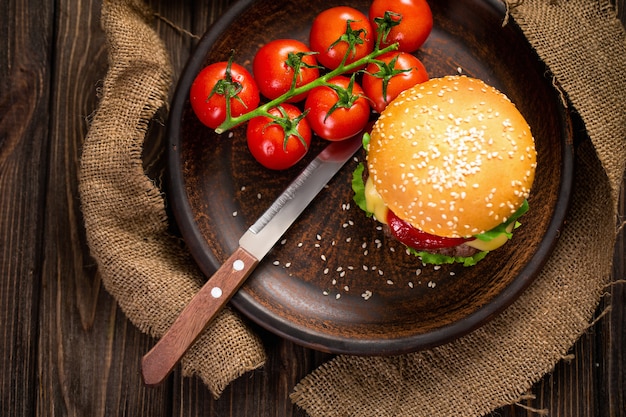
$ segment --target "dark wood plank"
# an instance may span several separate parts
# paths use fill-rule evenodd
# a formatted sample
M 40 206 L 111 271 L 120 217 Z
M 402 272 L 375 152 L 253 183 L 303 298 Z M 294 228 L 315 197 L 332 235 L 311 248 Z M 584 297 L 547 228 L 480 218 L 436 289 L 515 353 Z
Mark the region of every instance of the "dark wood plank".
M 36 393 L 37 351 L 41 258 L 41 231 L 45 191 L 48 144 L 47 140 L 50 117 L 47 111 L 49 101 L 52 51 L 50 41 L 53 31 L 53 9 L 51 3 L 41 4 L 27 0 L 4 1 L 0 5 L 0 277 L 0 391 L 0 416 L 32 416 Z
M 130 324 L 118 308 L 115 300 L 104 291 L 93 261 L 90 257 L 82 224 L 78 188 L 78 173 L 82 141 L 87 133 L 89 117 L 97 107 L 97 91 L 107 70 L 107 51 L 100 23 L 101 4 L 99 0 L 78 2 L 68 0 L 56 2 L 54 48 L 54 77 L 52 81 L 50 146 L 43 243 L 44 254 L 39 331 L 39 376 L 32 384 L 43 387 L 38 393 L 36 415 L 99 416 L 125 414 L 139 416 L 167 416 L 168 385 L 152 390 L 143 389 L 138 371 L 139 357 L 149 348 L 152 341 Z

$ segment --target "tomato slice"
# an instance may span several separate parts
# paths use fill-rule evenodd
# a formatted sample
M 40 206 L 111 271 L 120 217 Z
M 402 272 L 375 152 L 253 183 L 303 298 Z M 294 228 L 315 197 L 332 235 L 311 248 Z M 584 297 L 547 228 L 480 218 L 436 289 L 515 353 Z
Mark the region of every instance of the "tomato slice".
M 457 246 L 469 241 L 473 240 L 473 238 L 450 238 L 433 235 L 417 229 L 407 222 L 401 219 L 394 213 L 388 209 L 387 222 L 390 228 L 392 234 L 397 240 L 410 247 L 417 250 L 439 249 Z

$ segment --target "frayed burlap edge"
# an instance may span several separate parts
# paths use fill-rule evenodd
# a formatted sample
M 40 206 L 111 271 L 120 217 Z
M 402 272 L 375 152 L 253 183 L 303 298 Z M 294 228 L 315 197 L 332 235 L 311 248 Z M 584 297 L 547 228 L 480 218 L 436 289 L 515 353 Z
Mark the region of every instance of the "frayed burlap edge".
M 142 331 L 160 338 L 205 280 L 178 239 L 169 235 L 164 199 L 160 191 L 144 173 L 141 159 L 143 142 L 150 121 L 158 109 L 166 105 L 172 70 L 164 45 L 150 25 L 151 11 L 139 0 L 104 0 L 102 8 L 102 25 L 107 37 L 110 66 L 104 82 L 100 101 L 83 146 L 79 184 L 82 208 L 88 242 L 92 255 L 97 263 L 105 288 L 116 300 L 130 321 Z M 266 358 L 260 341 L 230 309 L 225 309 L 183 358 L 183 375 L 199 375 L 216 398 L 229 383 L 246 372 L 261 367 Z
M 567 224 L 551 258 L 533 285 L 505 312 L 478 330 L 453 342 L 425 352 L 386 358 L 339 356 L 307 376 L 295 387 L 291 399 L 313 417 L 354 416 L 481 416 L 499 407 L 519 402 L 539 379 L 553 368 L 588 327 L 609 280 L 616 229 L 617 200 L 626 162 L 626 116 L 622 102 L 626 95 L 625 32 L 607 1 L 583 0 L 554 1 L 510 1 L 506 19 L 513 17 L 550 69 L 584 121 L 592 142 L 585 142 L 577 150 L 575 186 Z

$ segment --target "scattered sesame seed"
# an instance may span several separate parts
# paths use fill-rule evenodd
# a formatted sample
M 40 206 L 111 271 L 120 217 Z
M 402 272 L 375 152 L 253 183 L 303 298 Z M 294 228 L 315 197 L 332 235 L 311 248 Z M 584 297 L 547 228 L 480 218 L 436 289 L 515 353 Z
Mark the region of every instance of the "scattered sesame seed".
M 238 213 L 237 211 L 233 211 L 232 216 L 235 217 L 239 214 Z

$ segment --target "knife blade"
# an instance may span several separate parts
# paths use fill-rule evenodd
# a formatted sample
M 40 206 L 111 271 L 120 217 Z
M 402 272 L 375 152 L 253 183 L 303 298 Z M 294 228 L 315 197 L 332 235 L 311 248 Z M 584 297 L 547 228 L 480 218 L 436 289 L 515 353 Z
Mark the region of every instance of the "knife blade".
M 253 271 L 259 263 L 316 196 L 362 145 L 361 133 L 349 139 L 329 144 L 291 183 L 264 213 L 240 238 L 238 247 L 208 280 L 182 311 L 171 326 L 149 352 L 144 355 L 141 361 L 141 370 L 143 382 L 147 386 L 158 386 L 169 374 L 184 354 Z

